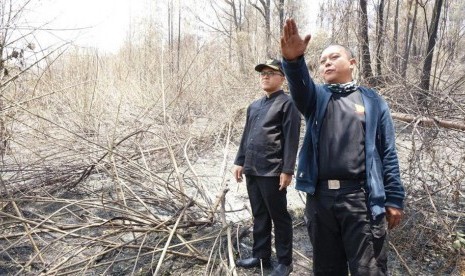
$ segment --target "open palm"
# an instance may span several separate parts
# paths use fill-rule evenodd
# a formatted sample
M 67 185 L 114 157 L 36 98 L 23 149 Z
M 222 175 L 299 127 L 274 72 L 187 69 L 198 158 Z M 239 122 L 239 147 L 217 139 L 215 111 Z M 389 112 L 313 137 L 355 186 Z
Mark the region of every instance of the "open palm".
M 304 54 L 311 37 L 309 34 L 303 40 L 300 36 L 295 22 L 293 19 L 287 19 L 283 31 L 283 35 L 281 38 L 281 47 L 282 55 L 285 59 L 289 60 L 293 60 Z

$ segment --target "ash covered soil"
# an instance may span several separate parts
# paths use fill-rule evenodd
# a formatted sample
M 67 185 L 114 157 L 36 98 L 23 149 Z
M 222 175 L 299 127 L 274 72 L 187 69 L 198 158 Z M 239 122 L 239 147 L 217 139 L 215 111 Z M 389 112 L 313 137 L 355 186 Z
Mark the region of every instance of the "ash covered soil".
M 235 247 L 236 251 L 235 260 L 242 258 L 246 258 L 252 256 L 252 246 L 253 242 L 252 235 L 252 218 L 248 196 L 245 182 L 237 183 L 233 177 L 231 168 L 227 174 L 225 184 L 229 190 L 226 196 L 226 208 L 228 221 L 234 224 L 235 232 L 238 227 L 243 230 L 247 229 L 246 234 L 242 236 L 239 241 L 239 248 Z M 288 190 L 287 196 L 288 204 L 288 209 L 293 219 L 293 248 L 294 252 L 293 257 L 293 271 L 290 275 L 313 275 L 312 268 L 312 247 L 308 235 L 304 217 L 305 199 L 305 193 L 297 191 L 294 186 L 295 180 Z M 169 275 L 205 275 L 205 266 L 199 264 L 187 267 L 183 265 L 177 270 L 173 270 Z M 397 259 L 393 252 L 389 252 L 389 262 L 388 264 L 390 275 L 407 275 L 401 264 Z M 257 268 L 247 269 L 236 266 L 235 270 L 238 275 L 269 275 L 273 268 Z M 276 258 L 273 240 L 272 251 L 272 264 L 276 266 Z M 215 159 L 209 158 L 197 161 L 201 163 L 205 161 L 205 167 L 208 167 L 210 162 Z M 229 164 L 232 164 L 232 159 Z M 209 275 L 215 275 L 214 273 Z
M 293 247 L 294 251 L 293 258 L 293 265 L 294 269 L 292 275 L 312 275 L 311 263 L 312 249 L 308 236 L 304 218 L 305 194 L 297 191 L 293 186 L 288 188 L 287 198 L 288 200 L 288 208 L 293 220 Z M 250 225 L 248 233 L 240 242 L 240 250 L 238 258 L 246 258 L 252 256 L 252 245 L 253 241 L 252 236 L 252 221 L 250 211 L 245 214 L 240 214 L 245 217 L 243 219 Z M 234 180 L 230 179 L 231 193 L 229 197 L 235 197 L 235 199 L 231 199 L 237 204 L 240 202 L 249 206 L 249 201 L 244 183 L 236 184 Z M 263 272 L 261 268 L 247 269 L 237 267 L 236 272 L 240 275 L 267 275 L 271 273 L 272 269 L 263 268 Z M 276 258 L 274 250 L 274 242 L 273 244 L 273 249 L 272 262 L 274 266 L 276 263 Z
M 403 222 L 399 227 L 389 232 L 388 265 L 389 275 L 463 275 L 455 262 L 463 261 L 462 257 L 445 256 L 434 248 L 426 249 L 417 255 L 408 254 L 410 249 L 416 240 L 409 240 L 415 233 L 415 223 L 410 216 L 415 216 L 416 212 L 407 205 Z M 233 163 L 232 156 L 235 149 L 230 149 L 227 163 L 230 167 L 226 175 L 225 185 L 229 190 L 226 196 L 226 210 L 233 211 L 226 214 L 229 222 L 235 225 L 234 230 L 238 227 L 248 227 L 249 231 L 239 241 L 240 246 L 236 252 L 235 260 L 252 256 L 252 235 L 251 231 L 252 221 L 249 201 L 245 183 L 236 183 L 232 175 Z M 294 251 L 293 258 L 294 270 L 292 275 L 313 275 L 312 268 L 312 247 L 309 240 L 304 218 L 305 194 L 296 190 L 293 183 L 287 190 L 288 208 L 293 218 L 293 243 Z M 173 271 L 173 275 L 206 275 L 204 266 L 200 265 L 190 269 L 182 269 L 178 271 Z M 272 269 L 247 269 L 236 267 L 235 270 L 238 275 L 268 275 Z M 220 157 L 211 156 L 207 158 L 198 160 L 196 164 L 206 169 L 218 166 Z M 409 155 L 405 151 L 410 147 L 406 144 L 399 152 L 401 160 Z M 414 248 L 425 248 L 425 244 L 421 243 Z M 273 251 L 272 261 L 277 262 Z M 403 144 L 408 142 L 399 141 Z M 428 239 L 423 240 L 426 244 Z

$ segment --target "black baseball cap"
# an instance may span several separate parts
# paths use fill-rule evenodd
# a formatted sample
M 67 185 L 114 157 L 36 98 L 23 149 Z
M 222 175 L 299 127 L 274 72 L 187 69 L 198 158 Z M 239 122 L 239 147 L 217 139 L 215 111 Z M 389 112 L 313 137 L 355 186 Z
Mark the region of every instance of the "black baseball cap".
M 259 72 L 260 72 L 266 67 L 279 71 L 284 74 L 283 70 L 282 69 L 282 65 L 280 61 L 276 59 L 270 59 L 263 63 L 259 64 L 255 66 L 255 70 Z

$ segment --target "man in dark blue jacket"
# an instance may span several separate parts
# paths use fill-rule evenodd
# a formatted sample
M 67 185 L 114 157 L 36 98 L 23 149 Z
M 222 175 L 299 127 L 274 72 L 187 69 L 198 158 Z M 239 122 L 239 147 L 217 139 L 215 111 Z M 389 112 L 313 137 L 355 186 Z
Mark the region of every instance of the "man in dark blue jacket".
M 264 63 L 256 66 L 255 70 L 260 73 L 260 83 L 265 95 L 251 104 L 247 110 L 246 123 L 237 155 L 234 163 L 235 167 L 234 174 L 237 182 L 242 182 L 242 175 L 245 174 L 249 198 L 254 219 L 253 232 L 253 254 L 251 258 L 239 260 L 236 265 L 243 267 L 269 266 L 271 253 L 271 232 L 273 223 L 275 232 L 275 245 L 278 264 L 270 275 L 288 275 L 292 270 L 292 221 L 287 209 L 286 188 L 290 185 L 294 171 L 299 140 L 300 124 L 300 116 L 290 97 L 283 92 L 282 86 L 285 79 L 280 60 L 271 59 Z
M 315 84 L 310 76 L 303 56 L 311 36 L 301 38 L 294 20 L 286 20 L 281 45 L 284 71 L 288 80 L 291 94 L 295 104 L 306 120 L 306 133 L 300 153 L 296 177 L 296 189 L 307 192 L 306 211 L 308 232 L 313 246 L 313 267 L 315 275 L 348 275 L 348 269 L 351 275 L 387 275 L 387 251 L 386 228 L 392 229 L 400 223 L 405 193 L 401 182 L 396 148 L 394 127 L 387 103 L 373 90 L 356 84 L 351 75 L 357 61 L 349 49 L 340 45 L 331 45 L 323 50 L 320 59 L 319 71 L 325 83 L 321 85 Z

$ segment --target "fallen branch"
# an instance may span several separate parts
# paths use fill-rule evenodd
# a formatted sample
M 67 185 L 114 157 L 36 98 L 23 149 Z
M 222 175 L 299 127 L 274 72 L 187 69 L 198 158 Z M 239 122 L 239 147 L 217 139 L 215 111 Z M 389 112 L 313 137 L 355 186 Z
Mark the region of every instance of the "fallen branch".
M 465 122 L 458 122 L 440 119 L 436 117 L 416 116 L 408 114 L 402 113 L 392 113 L 391 115 L 393 119 L 399 120 L 402 121 L 409 123 L 416 122 L 418 122 L 419 125 L 429 127 L 439 126 L 444 128 L 465 131 Z
M 402 257 L 394 245 L 390 242 L 389 243 L 389 244 L 396 254 L 402 264 L 407 271 L 408 275 L 412 276 L 413 274 L 403 258 Z

